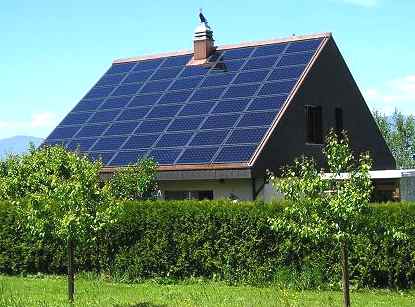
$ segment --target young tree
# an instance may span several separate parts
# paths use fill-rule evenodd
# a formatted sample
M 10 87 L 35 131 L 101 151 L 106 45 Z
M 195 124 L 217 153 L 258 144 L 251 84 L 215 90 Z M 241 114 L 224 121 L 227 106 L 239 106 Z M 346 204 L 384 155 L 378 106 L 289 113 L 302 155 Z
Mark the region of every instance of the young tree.
M 0 198 L 14 201 L 25 198 L 29 204 L 22 207 L 22 225 L 28 228 L 35 236 L 42 236 L 50 228 L 63 240 L 67 242 L 68 256 L 68 296 L 71 303 L 74 299 L 74 250 L 76 244 L 88 244 L 95 240 L 97 230 L 115 221 L 116 208 L 107 198 L 100 186 L 99 174 L 102 167 L 101 162 L 92 162 L 85 156 L 67 151 L 61 146 L 47 147 L 39 149 L 32 148 L 28 154 L 20 156 L 12 156 L 0 164 Z
M 353 156 L 346 133 L 339 137 L 332 129 L 326 138 L 326 143 L 323 153 L 327 161 L 328 173 L 318 170 L 315 163 L 312 159 L 305 157 L 295 160 L 293 165 L 283 168 L 281 178 L 273 178 L 273 183 L 280 192 L 290 201 L 291 205 L 285 208 L 282 219 L 271 219 L 272 228 L 276 230 L 288 229 L 299 236 L 317 241 L 328 238 L 338 242 L 340 246 L 342 263 L 343 301 L 344 306 L 350 306 L 348 256 L 348 248 L 363 212 L 367 209 L 372 189 L 372 185 L 369 175 L 372 163 L 368 153 L 361 154 L 358 159 Z
M 415 168 L 415 118 L 411 115 L 407 116 L 395 109 L 394 113 L 389 117 L 377 111 L 372 112 L 374 117 L 382 134 L 396 161 L 398 168 Z
M 135 200 L 156 199 L 158 191 L 157 176 L 157 163 L 152 158 L 145 158 L 132 165 L 119 169 L 109 181 L 109 190 L 111 195 L 116 199 L 129 200 Z

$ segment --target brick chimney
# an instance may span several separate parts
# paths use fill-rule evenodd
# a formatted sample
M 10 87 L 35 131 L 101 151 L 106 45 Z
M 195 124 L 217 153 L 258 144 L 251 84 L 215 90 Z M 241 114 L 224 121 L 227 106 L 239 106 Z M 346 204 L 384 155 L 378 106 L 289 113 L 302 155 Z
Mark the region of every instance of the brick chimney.
M 195 30 L 194 37 L 194 56 L 193 60 L 198 60 L 196 61 L 205 60 L 215 51 L 213 33 L 204 15 L 200 11 L 199 15 L 200 23 Z

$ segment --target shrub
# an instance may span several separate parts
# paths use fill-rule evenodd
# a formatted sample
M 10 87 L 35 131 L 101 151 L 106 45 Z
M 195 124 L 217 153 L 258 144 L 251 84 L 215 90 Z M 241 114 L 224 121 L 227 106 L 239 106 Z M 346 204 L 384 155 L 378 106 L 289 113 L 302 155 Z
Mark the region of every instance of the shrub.
M 227 201 L 143 201 L 143 202 L 121 202 L 122 209 L 117 223 L 100 231 L 94 249 L 77 249 L 76 260 L 79 270 L 108 274 L 113 278 L 128 281 L 139 281 L 149 278 L 175 280 L 198 277 L 222 280 L 232 283 L 264 284 L 272 282 L 299 289 L 327 286 L 340 287 L 339 254 L 332 241 L 312 242 L 295 236 L 288 229 L 275 232 L 270 229 L 268 221 L 269 216 L 277 218 L 281 215 L 283 203 L 268 204 L 247 202 L 235 203 Z M 393 203 L 372 206 L 365 216 L 365 236 L 354 236 L 350 253 L 351 282 L 356 287 L 411 287 L 415 283 L 415 203 Z M 0 272 L 8 274 L 32 274 L 37 272 L 61 274 L 65 272 L 65 244 L 52 234 L 46 235 L 43 239 L 33 238 L 18 227 L 16 222 L 18 205 L 4 201 L 0 206 Z M 397 230 L 406 236 L 393 238 L 387 234 L 390 229 Z

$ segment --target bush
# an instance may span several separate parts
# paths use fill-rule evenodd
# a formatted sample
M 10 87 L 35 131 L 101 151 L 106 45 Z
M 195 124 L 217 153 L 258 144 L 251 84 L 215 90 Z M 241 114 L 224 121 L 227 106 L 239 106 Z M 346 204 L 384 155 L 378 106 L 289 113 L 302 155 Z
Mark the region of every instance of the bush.
M 277 232 L 271 231 L 268 217 L 278 218 L 284 203 L 267 204 L 246 202 L 234 203 L 227 201 L 122 202 L 121 215 L 116 224 L 101 231 L 94 249 L 81 248 L 76 251 L 77 270 L 108 274 L 113 278 L 128 281 L 139 281 L 149 278 L 175 280 L 197 277 L 222 280 L 232 283 L 264 284 L 273 282 L 300 289 L 328 286 L 339 287 L 339 256 L 333 242 L 326 241 L 315 243 L 296 237 L 288 230 Z M 393 203 L 373 206 L 365 218 L 364 235 L 354 237 L 350 253 L 351 282 L 358 287 L 411 287 L 415 283 L 415 203 Z M 41 240 L 34 238 L 16 225 L 17 209 L 24 204 L 2 202 L 0 206 L 0 272 L 8 274 L 64 273 L 66 269 L 65 244 L 49 233 Z M 402 232 L 402 237 L 392 237 L 387 233 L 392 229 Z

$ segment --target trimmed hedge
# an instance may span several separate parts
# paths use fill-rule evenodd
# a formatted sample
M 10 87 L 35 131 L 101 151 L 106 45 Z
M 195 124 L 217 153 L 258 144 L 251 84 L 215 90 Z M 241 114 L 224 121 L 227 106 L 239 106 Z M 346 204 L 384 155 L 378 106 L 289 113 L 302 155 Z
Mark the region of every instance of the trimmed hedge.
M 283 233 L 277 233 L 271 230 L 268 221 L 269 217 L 278 217 L 284 204 L 234 203 L 227 201 L 179 201 L 175 202 L 127 202 L 122 204 L 123 210 L 118 223 L 100 234 L 98 243 L 91 247 L 77 247 L 76 260 L 79 271 L 91 271 L 108 274 L 113 278 L 129 281 L 138 281 L 148 278 L 158 278 L 185 279 L 191 277 L 201 277 L 239 283 L 263 284 L 269 282 L 283 282 L 287 285 L 302 288 L 311 288 L 326 284 L 338 286 L 340 281 L 339 250 L 335 242 L 321 242 L 317 244 L 295 237 L 287 231 Z M 363 234 L 356 237 L 350 249 L 351 280 L 356 286 L 375 287 L 412 287 L 415 281 L 415 203 L 392 203 L 373 206 L 367 216 Z M 0 272 L 7 274 L 31 274 L 39 272 L 50 274 L 63 274 L 66 270 L 66 245 L 50 232 L 43 238 L 33 238 L 17 222 L 17 205 L 10 203 L 0 203 Z M 387 231 L 393 228 L 399 230 L 407 235 L 405 239 L 392 238 Z

